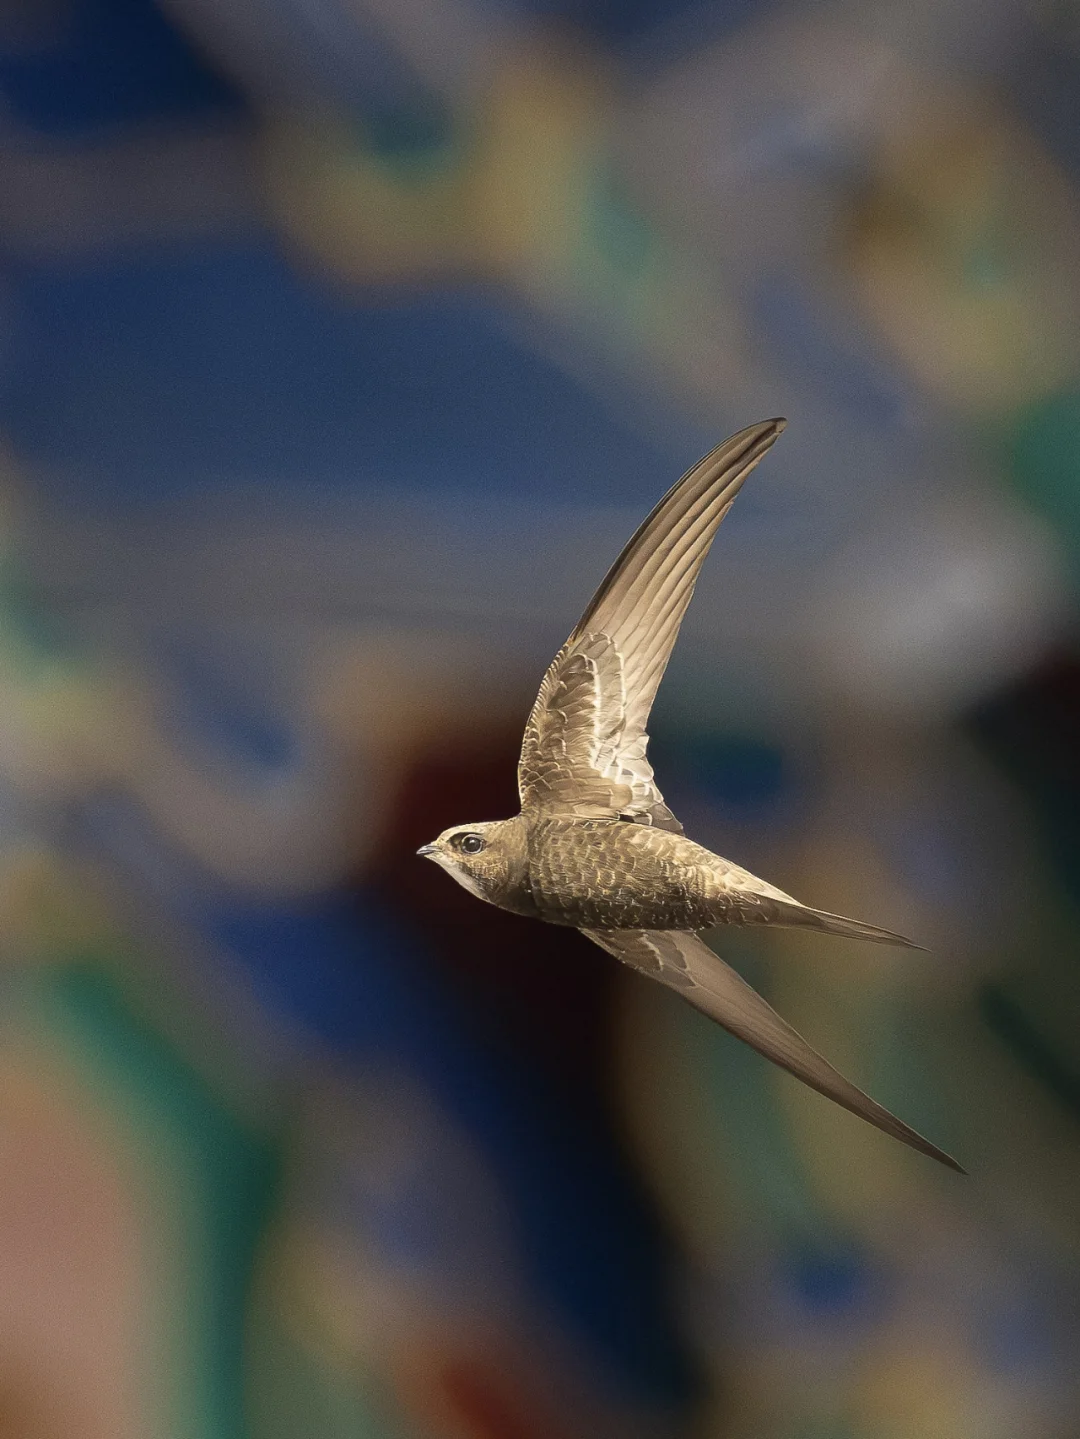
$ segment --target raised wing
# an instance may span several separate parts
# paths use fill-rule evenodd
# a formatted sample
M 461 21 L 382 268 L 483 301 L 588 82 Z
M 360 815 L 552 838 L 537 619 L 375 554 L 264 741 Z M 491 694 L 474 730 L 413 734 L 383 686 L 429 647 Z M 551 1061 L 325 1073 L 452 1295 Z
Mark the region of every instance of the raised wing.
M 697 464 L 663 498 L 633 536 L 595 594 L 582 619 L 549 668 L 526 727 L 519 767 L 519 791 L 523 807 L 586 817 L 623 817 L 677 831 L 682 829 L 664 803 L 646 756 L 648 717 L 701 568 L 718 527 L 745 479 L 785 426 L 785 420 L 775 419 L 751 426 L 721 444 Z
M 916 1132 L 843 1077 L 773 1010 L 771 1006 L 694 933 L 682 931 L 584 931 L 588 937 L 623 961 L 677 990 L 682 996 L 739 1039 L 810 1086 L 889 1135 L 958 1172 L 965 1172 L 955 1160 Z

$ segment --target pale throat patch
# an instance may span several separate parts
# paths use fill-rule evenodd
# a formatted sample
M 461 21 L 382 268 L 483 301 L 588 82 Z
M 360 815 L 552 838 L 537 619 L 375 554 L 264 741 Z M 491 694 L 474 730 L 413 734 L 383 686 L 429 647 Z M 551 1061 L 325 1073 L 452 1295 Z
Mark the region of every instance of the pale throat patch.
M 447 856 L 441 853 L 429 856 L 454 879 L 471 894 L 475 897 L 485 901 L 489 898 L 482 891 L 473 877 L 463 870 Z

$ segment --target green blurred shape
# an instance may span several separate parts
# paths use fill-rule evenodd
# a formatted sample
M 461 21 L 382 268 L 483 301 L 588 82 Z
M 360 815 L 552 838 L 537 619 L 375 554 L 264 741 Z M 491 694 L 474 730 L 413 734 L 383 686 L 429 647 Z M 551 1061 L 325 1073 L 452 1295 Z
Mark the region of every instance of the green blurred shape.
M 687 1006 L 680 1016 L 680 1066 L 699 1079 L 708 1098 L 708 1114 L 729 1152 L 732 1195 L 748 1226 L 771 1228 L 778 1242 L 816 1247 L 836 1242 L 839 1238 L 831 1217 L 824 1213 L 810 1187 L 775 1088 L 776 1072 L 751 1049 L 720 1030 L 712 1021 Z M 733 938 L 726 944 L 723 958 L 760 992 L 768 992 L 764 968 Z M 702 1144 L 715 1144 L 715 1134 L 702 1137 Z
M 1069 390 L 1058 393 L 1023 410 L 1015 423 L 1008 444 L 1012 481 L 1021 495 L 1058 528 L 1068 545 L 1073 562 L 1080 560 L 1080 390 Z
M 367 117 L 360 128 L 364 147 L 400 180 L 423 183 L 434 175 L 461 161 L 463 154 L 461 139 L 450 114 L 445 108 L 433 102 L 384 111 Z
M 87 667 L 85 653 L 68 626 L 41 603 L 33 592 L 21 567 L 9 554 L 0 549 L 0 662 L 7 677 L 20 683 L 35 684 L 66 677 Z
M 297 1344 L 287 1325 L 270 1304 L 256 1304 L 250 1329 L 250 1351 L 252 1359 L 251 1388 L 253 1400 L 253 1426 L 257 1439 L 295 1439 L 302 1434 L 324 1439 L 406 1439 L 403 1429 L 390 1416 L 396 1407 L 392 1396 L 382 1391 L 374 1376 L 334 1365 L 317 1351 Z
M 657 248 L 649 225 L 635 204 L 627 186 L 609 161 L 605 160 L 595 168 L 585 202 L 586 235 L 613 268 L 627 280 L 636 280 L 642 277 L 656 257 Z
M 219 1049 L 229 1043 L 226 1034 L 199 1033 L 199 1062 L 187 1055 L 183 1037 L 198 1020 L 186 1011 L 182 992 L 162 996 L 133 958 L 104 953 L 71 956 L 22 977 L 20 1004 L 9 1013 L 61 1056 L 89 1098 L 112 1119 L 150 1181 L 145 1195 L 167 1196 L 166 1203 L 146 1206 L 145 1221 L 155 1243 L 169 1252 L 160 1277 L 159 1310 L 166 1316 L 164 1351 L 148 1358 L 169 1373 L 173 1412 L 159 1417 L 161 1430 L 177 1439 L 266 1439 L 307 1434 L 323 1439 L 401 1439 L 394 1398 L 374 1374 L 331 1362 L 302 1331 L 283 1323 L 267 1285 L 257 1280 L 267 1234 L 281 1210 L 285 1139 L 277 1124 L 247 1112 L 238 1095 L 229 1092 Z
M 77 1069 L 87 1092 L 120 1124 L 143 1165 L 170 1197 L 170 1213 L 147 1212 L 147 1225 L 160 1227 L 159 1238 L 178 1245 L 166 1272 L 183 1276 L 183 1292 L 163 1296 L 177 1348 L 155 1361 L 172 1369 L 184 1411 L 167 1431 L 207 1439 L 250 1439 L 245 1400 L 245 1332 L 249 1291 L 257 1249 L 278 1196 L 281 1165 L 279 1143 L 247 1122 L 140 1012 L 108 963 L 87 957 L 41 971 L 32 1005 L 39 1026 Z

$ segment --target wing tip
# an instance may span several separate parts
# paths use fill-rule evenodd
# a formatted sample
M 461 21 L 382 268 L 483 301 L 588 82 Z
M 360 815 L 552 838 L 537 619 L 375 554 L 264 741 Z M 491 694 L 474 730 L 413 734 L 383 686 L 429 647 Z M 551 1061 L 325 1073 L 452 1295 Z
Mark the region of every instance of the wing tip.
M 969 1177 L 969 1171 L 965 1168 L 953 1157 L 928 1141 L 924 1140 L 920 1150 L 949 1169 L 965 1177 Z
M 717 449 L 730 445 L 740 443 L 747 448 L 747 453 L 757 458 L 772 445 L 787 426 L 788 421 L 781 416 L 761 421 L 747 427 L 721 444 Z

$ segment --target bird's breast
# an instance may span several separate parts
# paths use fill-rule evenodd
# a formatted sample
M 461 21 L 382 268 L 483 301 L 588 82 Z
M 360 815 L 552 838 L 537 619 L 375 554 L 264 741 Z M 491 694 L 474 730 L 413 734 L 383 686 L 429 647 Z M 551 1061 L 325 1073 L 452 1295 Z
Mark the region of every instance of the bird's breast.
M 542 820 L 534 827 L 529 850 L 530 883 L 539 916 L 551 922 L 586 928 L 613 929 L 705 928 L 712 922 L 703 888 L 699 855 L 707 853 L 679 834 L 621 821 L 578 820 L 558 817 Z

